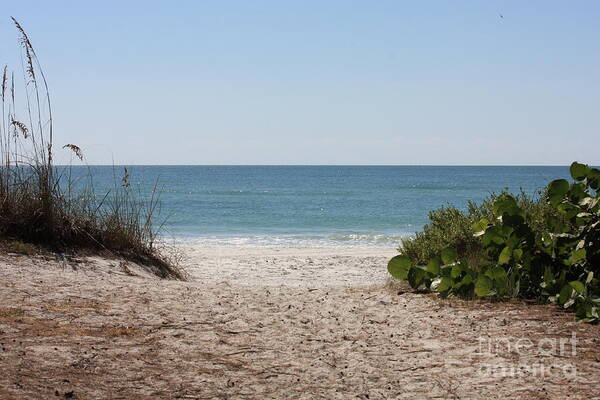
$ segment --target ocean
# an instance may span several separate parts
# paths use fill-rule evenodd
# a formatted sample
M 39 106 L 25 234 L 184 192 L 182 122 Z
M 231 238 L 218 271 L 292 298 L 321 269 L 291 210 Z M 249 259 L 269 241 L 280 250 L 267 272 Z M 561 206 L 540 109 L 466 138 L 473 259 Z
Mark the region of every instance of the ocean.
M 480 202 L 491 193 L 507 189 L 514 192 L 522 190 L 533 196 L 552 179 L 569 177 L 568 167 L 544 166 L 127 166 L 131 190 L 137 191 L 144 198 L 149 198 L 154 183 L 158 183 L 161 205 L 156 223 L 165 222 L 160 233 L 164 239 L 185 243 L 207 245 L 308 246 L 398 246 L 402 237 L 413 234 L 426 224 L 429 211 L 449 204 L 465 210 L 468 200 Z M 123 166 L 91 166 L 87 167 L 72 167 L 73 177 L 92 173 L 95 193 L 101 196 L 119 183 L 124 170 Z

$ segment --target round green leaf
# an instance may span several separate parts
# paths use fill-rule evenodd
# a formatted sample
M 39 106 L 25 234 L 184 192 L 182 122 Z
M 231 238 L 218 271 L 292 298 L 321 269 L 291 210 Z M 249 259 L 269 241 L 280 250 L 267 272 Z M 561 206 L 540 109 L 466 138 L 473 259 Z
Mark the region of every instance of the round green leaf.
M 407 256 L 399 255 L 392 258 L 388 263 L 387 269 L 390 274 L 393 277 L 400 280 L 406 280 L 408 276 L 408 272 L 412 265 L 411 260 Z
M 600 170 L 593 168 L 588 173 L 587 178 L 587 182 L 590 187 L 595 190 L 598 190 L 600 187 Z
M 454 283 L 453 288 L 458 289 L 459 289 L 464 286 L 471 284 L 473 282 L 473 278 L 470 274 L 466 274 L 458 283 Z
M 587 175 L 590 170 L 590 167 L 584 164 L 581 164 L 577 162 L 573 162 L 571 165 L 570 170 L 571 175 L 575 180 L 579 180 L 580 181 L 586 178 Z
M 507 276 L 507 274 L 504 268 L 499 266 L 496 266 L 490 269 L 491 270 L 486 271 L 486 275 L 491 278 L 495 280 L 504 280 Z
M 501 215 L 505 214 L 510 215 L 521 215 L 522 211 L 518 204 L 516 200 L 513 196 L 508 194 L 505 194 L 498 197 L 494 202 L 493 206 L 496 212 Z
M 573 288 L 569 285 L 565 285 L 560 292 L 558 300 L 559 304 L 563 305 L 567 303 L 571 298 L 573 293 Z
M 456 251 L 452 248 L 447 248 L 443 250 L 441 254 L 441 258 L 444 264 L 450 264 L 455 262 L 458 256 Z
M 586 255 L 586 250 L 585 248 L 581 248 L 572 252 L 568 260 L 567 260 L 570 266 L 580 261 L 585 259 L 587 254 Z
M 455 265 L 454 265 L 451 270 L 451 277 L 455 279 L 456 278 L 458 278 L 461 274 L 463 270 L 463 267 L 459 264 Z
M 489 225 L 490 224 L 488 220 L 484 218 L 485 219 L 482 219 L 478 222 L 473 224 L 472 227 L 474 234 L 475 237 L 482 236 L 485 232 L 485 231 Z
M 478 277 L 475 283 L 475 294 L 480 297 L 488 296 L 491 291 L 492 287 L 492 283 L 491 279 L 483 275 Z
M 452 286 L 452 281 L 451 279 L 447 277 L 442 277 L 444 278 L 438 278 L 434 280 L 431 284 L 430 289 L 439 292 L 445 292 L 451 288 Z
M 579 281 L 573 281 L 569 283 L 570 286 L 578 292 L 576 293 L 583 294 L 585 290 L 585 287 L 583 283 Z
M 426 270 L 426 271 L 431 273 L 434 275 L 438 275 L 440 272 L 441 260 L 437 257 L 432 259 L 431 259 L 427 265 Z
M 471 275 L 467 274 L 462 279 L 460 283 L 462 285 L 467 285 L 473 282 L 473 277 Z
M 513 257 L 515 260 L 516 261 L 520 261 L 522 257 L 523 253 L 523 250 L 521 249 L 515 249 L 513 252 Z
M 510 260 L 512 255 L 512 251 L 509 246 L 505 247 L 504 248 L 500 254 L 498 260 L 499 264 L 507 264 Z
M 558 204 L 562 201 L 569 190 L 569 184 L 567 180 L 563 179 L 558 179 L 560 180 L 555 180 L 551 182 L 548 186 L 548 191 L 549 201 L 552 205 L 556 206 Z

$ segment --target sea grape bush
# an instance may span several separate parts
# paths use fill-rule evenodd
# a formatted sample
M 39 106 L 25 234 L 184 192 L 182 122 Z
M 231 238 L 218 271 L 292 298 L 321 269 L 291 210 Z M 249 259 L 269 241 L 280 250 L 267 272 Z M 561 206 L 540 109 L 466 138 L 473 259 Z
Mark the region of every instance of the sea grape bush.
M 504 191 L 500 193 L 493 193 L 481 203 L 468 202 L 465 211 L 451 206 L 447 206 L 428 212 L 430 222 L 423 227 L 423 231 L 402 239 L 401 248 L 402 254 L 408 256 L 414 264 L 427 264 L 431 258 L 438 256 L 444 248 L 451 247 L 456 250 L 461 259 L 468 261 L 470 267 L 476 269 L 490 263 L 484 253 L 481 238 L 473 236 L 472 226 L 482 219 L 495 220 L 498 216 L 494 210 L 493 205 L 496 199 L 508 192 Z M 545 227 L 546 218 L 565 218 L 546 201 L 547 197 L 547 190 L 541 190 L 535 198 L 521 191 L 514 196 L 518 204 L 526 213 L 528 217 L 527 223 L 535 230 Z
M 493 200 L 494 220 L 482 219 L 473 225 L 473 235 L 481 241 L 482 254 L 480 258 L 487 261 L 485 265 L 474 268 L 453 248 L 446 248 L 424 265 L 415 264 L 405 253 L 391 259 L 388 264 L 388 272 L 396 279 L 407 280 L 413 288 L 425 288 L 439 293 L 445 296 L 476 297 L 501 299 L 517 297 L 531 299 L 546 300 L 575 311 L 577 319 L 589 322 L 600 322 L 600 202 L 598 195 L 600 184 L 600 170 L 575 162 L 569 167 L 574 183 L 563 179 L 552 181 L 547 188 L 546 202 L 557 212 L 547 214 L 542 223 L 531 215 L 530 210 L 524 209 L 513 195 L 505 192 Z

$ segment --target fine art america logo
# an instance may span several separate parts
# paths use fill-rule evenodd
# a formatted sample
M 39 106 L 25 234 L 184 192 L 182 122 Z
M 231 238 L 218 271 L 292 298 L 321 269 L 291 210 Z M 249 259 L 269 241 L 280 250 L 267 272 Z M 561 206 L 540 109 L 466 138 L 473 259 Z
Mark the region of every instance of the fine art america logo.
M 568 379 L 576 376 L 577 372 L 575 364 L 570 360 L 577 355 L 577 340 L 576 333 L 572 332 L 571 337 L 564 338 L 547 337 L 536 340 L 525 338 L 497 338 L 479 337 L 477 355 L 483 359 L 478 371 L 479 375 L 489 377 L 520 377 L 531 376 L 540 377 L 561 376 Z

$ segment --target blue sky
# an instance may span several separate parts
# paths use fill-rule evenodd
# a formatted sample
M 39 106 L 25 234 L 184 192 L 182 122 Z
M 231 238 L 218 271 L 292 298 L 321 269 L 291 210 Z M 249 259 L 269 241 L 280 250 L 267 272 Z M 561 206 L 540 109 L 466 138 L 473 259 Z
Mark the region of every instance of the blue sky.
M 48 77 L 54 103 L 56 144 L 78 143 L 90 164 L 517 164 L 567 164 L 574 160 L 600 165 L 600 2 L 584 1 L 146 1 L 51 1 L 11 2 L 2 6 L 4 17 L 0 18 L 0 63 L 18 64 L 19 47 L 9 16 L 14 15 L 28 31 Z

